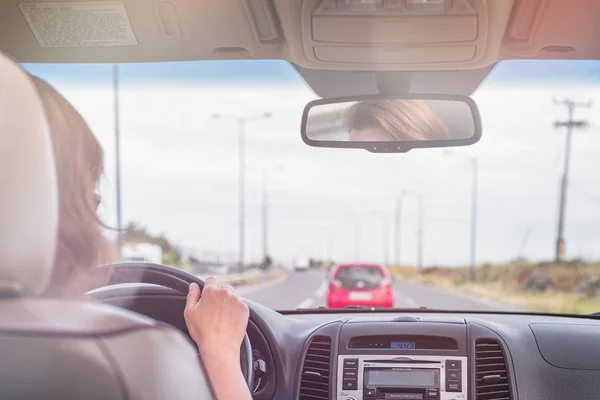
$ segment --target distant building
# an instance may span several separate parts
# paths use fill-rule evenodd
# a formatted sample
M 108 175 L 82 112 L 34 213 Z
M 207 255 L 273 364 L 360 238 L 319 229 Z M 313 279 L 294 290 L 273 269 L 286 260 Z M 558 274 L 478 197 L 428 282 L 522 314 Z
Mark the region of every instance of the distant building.
M 122 261 L 133 261 L 146 262 L 157 263 L 161 264 L 163 256 L 161 247 L 159 245 L 148 243 L 136 243 L 134 244 L 127 244 L 123 245 L 122 250 Z

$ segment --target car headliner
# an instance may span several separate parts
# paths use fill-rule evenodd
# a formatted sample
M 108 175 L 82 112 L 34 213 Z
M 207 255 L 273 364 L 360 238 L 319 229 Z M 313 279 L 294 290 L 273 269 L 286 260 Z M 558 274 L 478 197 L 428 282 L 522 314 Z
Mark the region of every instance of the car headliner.
M 473 41 L 479 56 L 463 62 L 445 62 L 435 59 L 437 53 L 452 50 L 452 44 L 421 48 L 432 62 L 416 62 L 410 60 L 394 63 L 352 60 L 345 62 L 317 61 L 308 49 L 311 13 L 322 4 L 319 0 L 223 0 L 211 2 L 197 2 L 186 0 L 151 2 L 144 0 L 123 0 L 122 4 L 137 41 L 136 45 L 76 47 L 41 47 L 27 19 L 24 7 L 51 4 L 47 2 L 23 3 L 17 0 L 0 1 L 0 48 L 23 62 L 66 63 L 102 63 L 184 61 L 218 59 L 282 59 L 291 62 L 314 91 L 323 98 L 357 94 L 444 93 L 469 95 L 476 89 L 497 62 L 506 59 L 595 59 L 599 57 L 600 2 L 589 0 L 540 0 L 534 1 L 512 0 L 469 0 L 478 13 L 478 35 Z M 379 22 L 375 21 L 365 32 L 366 37 L 378 29 Z M 354 16 L 342 26 L 351 30 L 358 19 Z M 84 8 L 85 2 L 64 0 L 60 4 L 71 4 Z M 330 44 L 326 47 L 334 51 L 343 49 L 346 44 Z M 430 36 L 438 27 L 424 19 L 418 20 L 427 23 Z M 166 22 L 172 22 L 171 31 L 166 32 Z M 53 30 L 51 23 L 43 29 Z M 411 19 L 404 18 L 400 23 L 405 23 Z M 460 29 L 458 25 L 450 30 Z

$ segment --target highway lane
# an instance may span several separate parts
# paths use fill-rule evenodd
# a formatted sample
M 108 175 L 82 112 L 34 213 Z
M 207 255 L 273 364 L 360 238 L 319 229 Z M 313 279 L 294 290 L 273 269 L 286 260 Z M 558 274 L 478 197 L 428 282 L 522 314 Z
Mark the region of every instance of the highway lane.
M 326 272 L 318 270 L 310 270 L 305 272 L 286 272 L 283 277 L 275 281 L 253 287 L 241 288 L 238 291 L 240 295 L 274 309 L 279 310 L 325 306 L 325 300 L 327 288 Z M 445 289 L 403 281 L 395 281 L 394 285 L 396 300 L 395 307 L 404 308 L 426 307 L 434 309 L 492 311 L 506 310 L 515 311 L 515 309 L 505 305 L 495 303 L 470 295 Z

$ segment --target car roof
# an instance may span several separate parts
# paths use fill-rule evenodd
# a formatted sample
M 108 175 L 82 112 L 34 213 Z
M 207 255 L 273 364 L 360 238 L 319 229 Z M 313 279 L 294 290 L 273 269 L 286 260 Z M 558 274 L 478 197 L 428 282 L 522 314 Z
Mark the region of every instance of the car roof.
M 383 269 L 387 269 L 382 265 L 377 263 L 363 262 L 356 262 L 354 263 L 348 262 L 344 263 L 342 263 L 337 265 L 337 269 L 344 268 L 350 268 L 367 267 Z

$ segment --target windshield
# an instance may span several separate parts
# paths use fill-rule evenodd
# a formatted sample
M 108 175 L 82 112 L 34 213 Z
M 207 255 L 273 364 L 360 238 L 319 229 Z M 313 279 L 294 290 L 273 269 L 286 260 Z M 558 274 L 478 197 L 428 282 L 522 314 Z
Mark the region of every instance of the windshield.
M 202 277 L 212 275 L 236 287 L 240 294 L 277 310 L 320 307 L 372 306 L 473 310 L 501 310 L 588 313 L 600 311 L 600 167 L 600 136 L 598 132 L 598 62 L 559 61 L 501 62 L 473 96 L 481 111 L 483 138 L 473 146 L 448 149 L 415 149 L 406 154 L 375 154 L 357 149 L 322 149 L 305 146 L 299 133 L 304 104 L 318 97 L 289 63 L 281 61 L 203 61 L 199 62 L 104 65 L 29 64 L 24 67 L 54 85 L 82 113 L 105 150 L 105 176 L 99 189 L 103 199 L 98 211 L 108 226 L 117 227 L 117 188 L 121 194 L 122 258 L 156 261 L 181 268 Z M 391 284 L 379 284 L 383 276 L 379 268 L 361 267 L 361 263 L 375 263 L 389 271 Z M 107 236 L 116 244 L 115 232 L 107 231 Z M 340 264 L 356 265 L 337 269 Z

